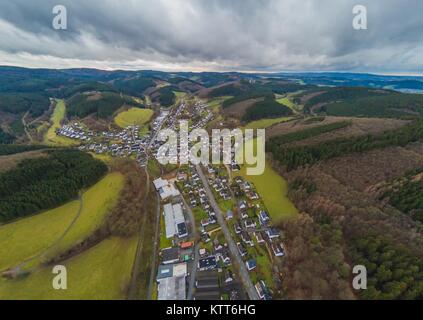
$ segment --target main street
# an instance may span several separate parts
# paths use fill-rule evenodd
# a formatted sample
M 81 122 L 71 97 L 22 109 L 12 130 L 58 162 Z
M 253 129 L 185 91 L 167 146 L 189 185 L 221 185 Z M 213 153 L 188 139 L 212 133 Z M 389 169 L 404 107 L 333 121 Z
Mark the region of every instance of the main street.
M 224 235 L 228 244 L 229 249 L 238 266 L 240 276 L 248 295 L 251 300 L 259 300 L 257 292 L 251 280 L 245 264 L 244 263 L 239 253 L 235 242 L 232 237 L 225 220 L 222 212 L 218 204 L 215 199 L 213 194 L 208 184 L 208 182 L 201 169 L 200 165 L 196 165 L 196 170 L 203 184 L 211 205 L 213 208 Z

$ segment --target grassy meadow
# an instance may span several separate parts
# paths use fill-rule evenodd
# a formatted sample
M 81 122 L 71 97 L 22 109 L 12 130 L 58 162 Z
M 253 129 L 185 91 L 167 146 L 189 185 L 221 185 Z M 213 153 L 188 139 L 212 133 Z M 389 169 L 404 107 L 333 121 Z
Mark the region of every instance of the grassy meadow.
M 116 116 L 114 120 L 117 125 L 122 128 L 124 128 L 131 125 L 143 125 L 150 121 L 150 120 L 154 113 L 154 111 L 150 109 L 145 109 L 137 108 L 133 107 L 126 111 L 121 112 Z
M 65 137 L 57 136 L 56 131 L 61 126 L 61 122 L 64 118 L 66 114 L 66 107 L 64 101 L 58 99 L 54 110 L 52 115 L 50 119 L 51 125 L 47 131 L 44 137 L 44 144 L 51 146 L 68 146 L 77 145 L 77 142 Z
M 298 212 L 291 200 L 287 197 L 288 187 L 286 180 L 277 173 L 271 166 L 267 160 L 261 159 L 262 161 L 266 161 L 264 171 L 261 175 L 252 175 L 247 173 L 247 169 L 248 165 L 242 165 L 239 174 L 249 181 L 252 182 L 260 195 L 274 223 L 277 223 L 284 219 L 295 217 L 298 213 Z M 246 142 L 246 144 L 253 144 L 255 151 L 257 146 L 257 139 Z
M 55 290 L 52 286 L 52 280 L 56 275 L 52 273 L 52 266 L 46 266 L 20 279 L 12 280 L 0 279 L 0 300 L 11 299 L 39 299 L 43 300 L 52 299 L 125 299 L 127 289 L 130 279 L 137 243 L 137 239 L 133 238 L 125 239 L 116 237 L 112 237 L 103 241 L 91 248 L 65 261 L 60 263 L 67 268 L 67 290 Z
M 120 173 L 111 173 L 85 192 L 81 197 L 82 203 L 82 207 L 78 217 L 77 216 L 80 209 L 80 201 L 76 200 L 54 209 L 26 218 L 1 226 L 0 229 L 0 271 L 12 267 L 18 266 L 21 262 L 30 260 L 27 265 L 33 267 L 47 257 L 53 256 L 59 252 L 68 249 L 77 243 L 83 240 L 99 227 L 109 210 L 116 204 L 120 191 L 123 187 L 124 179 Z M 73 224 L 64 236 L 64 233 L 73 221 Z

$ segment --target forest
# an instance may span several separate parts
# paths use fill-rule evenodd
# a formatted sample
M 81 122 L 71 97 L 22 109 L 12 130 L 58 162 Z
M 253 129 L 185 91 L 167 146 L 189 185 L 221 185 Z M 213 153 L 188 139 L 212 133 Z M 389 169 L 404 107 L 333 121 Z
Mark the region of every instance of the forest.
M 139 77 L 131 79 L 128 80 L 124 79 L 120 79 L 116 80 L 113 82 L 113 86 L 120 91 L 130 95 L 138 97 L 142 97 L 145 90 L 150 87 L 154 87 L 155 85 L 154 80 L 153 82 L 152 78 L 146 77 Z
M 383 117 L 419 116 L 423 115 L 423 95 L 419 94 L 406 94 L 395 93 L 387 95 L 369 97 L 352 100 L 348 100 L 341 102 L 332 103 L 326 106 L 324 109 L 328 115 L 343 116 L 358 116 Z
M 87 116 L 91 114 L 96 114 L 97 118 L 102 118 L 104 119 L 110 117 L 121 107 L 125 104 L 141 107 L 142 105 L 138 103 L 132 99 L 126 96 L 122 96 L 116 93 L 110 92 L 102 92 L 100 98 L 94 98 L 94 96 L 89 96 L 82 94 L 78 94 L 67 100 L 68 114 L 71 116 L 76 116 L 82 118 Z
M 331 124 L 322 125 L 289 133 L 272 138 L 268 141 L 278 147 L 284 144 L 307 139 L 321 134 L 333 131 L 347 127 L 351 125 L 351 121 L 338 121 L 340 122 L 329 123 Z
M 268 118 L 274 118 L 291 115 L 292 114 L 292 110 L 286 106 L 276 102 L 273 98 L 267 97 L 262 101 L 257 102 L 247 109 L 242 119 L 245 122 Z
M 172 90 L 176 88 L 174 88 L 169 86 L 161 88 L 157 91 L 159 94 L 158 98 L 157 99 L 158 101 L 162 106 L 169 107 L 175 103 L 176 96 Z
M 391 93 L 390 91 L 378 90 L 371 89 L 367 88 L 355 87 L 338 87 L 334 88 L 324 88 L 325 92 L 314 96 L 308 100 L 305 104 L 305 111 L 309 111 L 311 107 L 317 104 L 324 103 L 336 102 L 340 101 L 349 100 L 354 101 L 360 98 L 367 97 L 385 95 Z
M 95 92 L 93 91 L 101 92 L 105 92 L 109 91 L 112 92 L 116 92 L 116 89 L 111 86 L 110 85 L 98 82 L 82 82 L 84 83 L 79 83 L 75 85 L 67 86 L 61 89 L 59 93 L 59 96 L 63 98 L 68 98 L 78 93 L 83 92 Z
M 0 111 L 15 114 L 19 114 L 27 112 L 32 116 L 35 117 L 41 116 L 45 111 L 47 111 L 50 105 L 50 100 L 46 97 L 39 94 L 19 93 L 5 93 L 0 95 Z
M 360 153 L 371 150 L 391 146 L 404 146 L 411 142 L 417 141 L 423 139 L 423 120 L 416 120 L 415 122 L 395 130 L 385 132 L 379 135 L 369 135 L 351 138 L 339 139 L 332 140 L 315 145 L 295 147 L 284 147 L 277 143 L 277 140 L 271 140 L 266 145 L 267 151 L 272 153 L 275 159 L 279 161 L 286 166 L 287 170 L 292 170 L 302 166 L 311 165 L 319 161 L 351 153 Z
M 394 244 L 382 236 L 374 235 L 369 235 L 355 238 L 350 245 L 350 255 L 354 263 L 366 266 L 368 277 L 367 290 L 363 290 L 359 292 L 360 298 L 373 300 L 390 299 L 388 300 L 403 299 L 407 300 L 414 299 L 423 299 L 423 261 L 417 257 L 412 255 L 404 246 Z
M 19 163 L 16 168 L 0 174 L 0 222 L 6 222 L 21 217 L 37 213 L 42 210 L 53 208 L 65 203 L 68 201 L 77 197 L 80 190 L 89 187 L 98 181 L 107 171 L 107 166 L 99 160 L 94 159 L 91 155 L 75 150 L 56 150 L 52 151 L 46 151 L 48 154 L 48 160 L 39 158 L 30 159 L 26 159 Z
M 420 169 L 407 173 L 404 177 L 397 179 L 391 183 L 389 187 L 381 194 L 380 199 L 388 199 L 389 204 L 406 214 L 410 216 L 415 220 L 423 223 L 423 169 Z
M 8 144 L 13 143 L 13 142 L 15 139 L 16 138 L 12 135 L 2 130 L 4 129 L 0 128 L 0 144 Z

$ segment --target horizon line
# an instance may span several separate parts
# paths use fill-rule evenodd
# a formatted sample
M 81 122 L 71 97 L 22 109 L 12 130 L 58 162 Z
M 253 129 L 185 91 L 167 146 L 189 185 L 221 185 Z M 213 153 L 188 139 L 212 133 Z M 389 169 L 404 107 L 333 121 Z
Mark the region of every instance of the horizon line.
M 133 69 L 111 68 L 83 67 L 67 67 L 63 68 L 47 67 L 31 67 L 16 65 L 4 65 L 0 64 L 0 68 L 17 68 L 33 70 L 74 70 L 93 70 L 109 72 L 144 72 L 148 71 L 168 73 L 214 73 L 227 74 L 231 73 L 246 74 L 298 74 L 307 73 L 316 74 L 321 73 L 356 74 L 382 76 L 412 77 L 423 77 L 423 72 L 391 71 L 356 71 L 334 70 L 291 70 L 269 71 L 248 70 L 240 71 L 235 70 L 219 71 L 208 70 L 198 71 L 187 70 L 173 71 L 169 71 L 157 69 L 141 69 L 131 68 Z

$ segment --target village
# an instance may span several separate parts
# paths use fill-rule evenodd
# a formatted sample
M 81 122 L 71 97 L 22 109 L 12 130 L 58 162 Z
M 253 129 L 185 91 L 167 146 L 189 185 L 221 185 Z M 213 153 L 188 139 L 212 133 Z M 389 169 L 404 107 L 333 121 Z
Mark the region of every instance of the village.
M 272 270 L 272 265 L 276 259 L 281 259 L 286 253 L 279 230 L 272 226 L 272 221 L 260 196 L 253 184 L 240 174 L 240 167 L 235 160 L 233 152 L 231 165 L 196 165 L 192 164 L 176 166 L 174 170 L 154 180 L 153 184 L 160 198 L 161 211 L 159 264 L 157 268 L 157 300 L 209 300 L 272 299 L 271 293 L 275 286 Z M 129 157 L 135 159 L 144 169 L 149 161 L 149 154 L 160 159 L 159 148 L 164 142 L 157 138 L 158 132 L 165 127 L 176 131 L 179 119 L 189 119 L 191 129 L 203 128 L 213 119 L 213 115 L 205 103 L 196 102 L 192 107 L 183 102 L 171 109 L 162 109 L 151 123 L 149 132 L 141 134 L 141 126 L 134 125 L 118 130 L 94 132 L 77 123 L 63 125 L 56 134 L 80 141 L 79 149 L 98 154 L 107 154 L 113 157 Z

